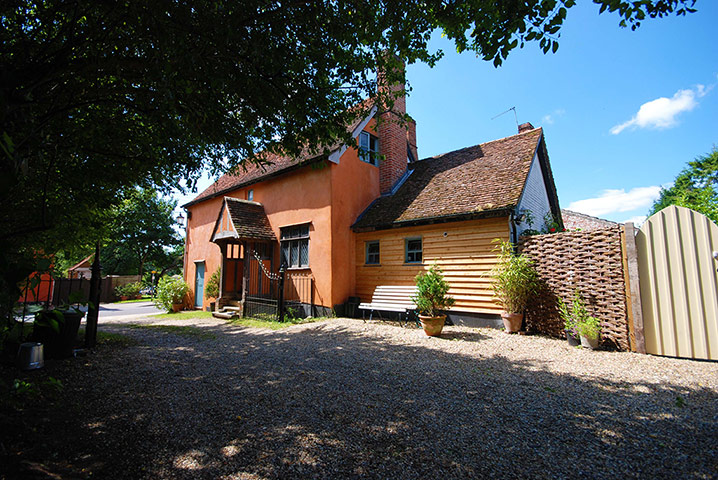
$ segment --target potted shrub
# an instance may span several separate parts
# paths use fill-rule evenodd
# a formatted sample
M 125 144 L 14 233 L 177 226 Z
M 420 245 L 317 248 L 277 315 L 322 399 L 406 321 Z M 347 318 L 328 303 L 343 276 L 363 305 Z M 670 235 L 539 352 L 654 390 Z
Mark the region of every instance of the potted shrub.
M 576 289 L 570 305 L 559 298 L 558 303 L 559 312 L 561 317 L 564 322 L 564 330 L 569 346 L 577 346 L 581 343 L 577 328 L 578 322 L 588 318 L 588 313 L 584 302 L 580 292 Z
M 121 301 L 125 301 L 129 299 L 129 297 L 126 292 L 126 285 L 118 285 L 114 290 L 115 296 L 121 300 Z
M 184 299 L 189 291 L 189 287 L 180 276 L 174 276 L 170 277 L 166 276 L 159 280 L 156 291 L 155 304 L 158 308 L 164 309 L 168 312 L 177 311 L 181 310 L 184 303 Z
M 441 311 L 450 308 L 455 302 L 454 298 L 447 295 L 450 286 L 445 280 L 439 267 L 435 264 L 425 273 L 421 273 L 415 277 L 417 291 L 416 295 L 411 298 L 416 305 L 419 318 L 425 333 L 429 336 L 436 336 L 440 335 L 444 325 L 446 317 Z
M 504 308 L 501 316 L 507 333 L 515 333 L 521 329 L 525 309 L 529 300 L 536 292 L 538 285 L 538 276 L 530 259 L 523 255 L 516 254 L 512 244 L 508 241 L 500 241 L 496 249 L 498 258 L 498 262 L 492 271 L 494 281 L 492 286 L 495 295 Z
M 62 305 L 56 308 L 42 309 L 35 314 L 33 326 L 32 340 L 43 344 L 45 355 L 49 358 L 67 358 L 73 355 L 74 350 L 80 325 L 85 313 L 77 306 Z M 82 292 L 74 292 L 69 298 L 82 296 Z
M 600 334 L 601 328 L 599 320 L 594 317 L 588 316 L 588 317 L 576 323 L 576 328 L 580 337 L 581 346 L 596 350 L 599 346 Z
M 204 295 L 206 299 L 215 299 L 219 297 L 220 293 L 220 270 L 218 269 L 213 273 L 211 274 L 207 281 L 205 285 L 205 290 Z M 210 311 L 214 311 L 215 307 L 215 302 L 210 302 Z

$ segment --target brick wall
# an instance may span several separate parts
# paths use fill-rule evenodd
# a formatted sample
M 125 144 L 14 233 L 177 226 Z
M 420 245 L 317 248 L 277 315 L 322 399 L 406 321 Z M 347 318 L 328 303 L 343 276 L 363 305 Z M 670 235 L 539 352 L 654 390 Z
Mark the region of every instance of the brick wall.
M 411 134 L 411 130 L 406 123 L 402 123 L 402 117 L 406 112 L 406 103 L 404 90 L 405 86 L 401 82 L 396 84 L 388 84 L 383 72 L 378 71 L 378 88 L 387 93 L 393 100 L 393 105 L 388 105 L 380 109 L 379 118 L 377 124 L 377 129 L 381 153 L 383 158 L 379 165 L 380 171 L 380 189 L 381 193 L 389 192 L 396 183 L 405 173 L 407 169 L 407 142 Z M 415 125 L 413 131 L 415 145 Z
M 527 330 L 557 336 L 563 336 L 563 322 L 558 314 L 557 301 L 558 297 L 569 303 L 577 287 L 586 302 L 589 313 L 600 320 L 602 328 L 602 345 L 625 350 L 630 350 L 629 331 L 622 254 L 621 227 L 616 226 L 602 230 L 574 232 L 523 237 L 519 243 L 519 251 L 531 257 L 542 282 L 541 294 L 529 305 L 526 314 Z

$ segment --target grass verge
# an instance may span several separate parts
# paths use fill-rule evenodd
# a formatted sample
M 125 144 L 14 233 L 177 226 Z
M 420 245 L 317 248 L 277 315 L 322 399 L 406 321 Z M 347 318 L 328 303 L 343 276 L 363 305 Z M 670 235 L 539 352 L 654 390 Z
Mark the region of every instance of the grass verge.
M 211 318 L 212 316 L 211 312 L 202 311 L 196 310 L 198 311 L 185 311 L 173 313 L 169 313 L 150 315 L 150 318 L 164 319 L 181 320 L 195 319 L 202 318 Z
M 312 317 L 304 319 L 290 319 L 280 322 L 274 320 L 252 317 L 246 317 L 244 318 L 240 318 L 228 320 L 229 323 L 236 325 L 257 328 L 264 328 L 274 330 L 278 330 L 299 324 L 311 323 L 325 319 L 323 318 L 312 318 Z
M 134 303 L 152 301 L 152 297 L 150 296 L 143 296 L 142 298 L 114 302 L 112 302 L 117 304 Z

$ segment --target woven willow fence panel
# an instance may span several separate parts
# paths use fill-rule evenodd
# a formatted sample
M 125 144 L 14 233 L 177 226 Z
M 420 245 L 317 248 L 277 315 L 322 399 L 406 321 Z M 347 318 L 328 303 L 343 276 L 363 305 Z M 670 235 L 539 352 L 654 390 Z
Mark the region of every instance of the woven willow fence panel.
M 573 232 L 523 237 L 519 243 L 519 249 L 533 260 L 542 282 L 541 291 L 536 300 L 527 308 L 526 323 L 528 330 L 563 337 L 563 323 L 558 312 L 557 298 L 570 302 L 577 288 L 586 302 L 589 314 L 599 319 L 602 327 L 602 344 L 624 350 L 630 350 L 621 241 L 621 231 L 619 226 L 601 230 L 582 232 Z

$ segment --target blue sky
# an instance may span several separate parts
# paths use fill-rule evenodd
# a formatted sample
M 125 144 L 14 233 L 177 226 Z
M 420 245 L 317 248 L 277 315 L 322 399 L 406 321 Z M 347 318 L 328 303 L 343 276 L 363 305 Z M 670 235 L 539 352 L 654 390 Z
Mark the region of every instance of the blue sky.
M 682 17 L 646 20 L 637 31 L 619 28 L 617 15 L 598 14 L 598 7 L 586 1 L 568 11 L 557 54 L 543 54 L 534 42 L 514 51 L 499 69 L 469 53 L 457 54 L 451 43 L 436 35 L 431 46 L 443 49 L 445 57 L 432 69 L 422 64 L 408 65 L 407 77 L 412 89 L 407 100 L 407 111 L 417 120 L 417 139 L 420 159 L 515 134 L 516 122 L 513 112 L 491 118 L 515 106 L 519 123 L 528 122 L 543 127 L 561 207 L 616 221 L 642 221 L 661 187 L 670 184 L 686 163 L 718 146 L 718 47 L 713 31 L 718 20 L 718 1 L 698 0 L 697 13 Z M 181 204 L 193 198 L 197 193 L 177 197 Z M 200 191 L 212 182 L 206 178 L 199 184 Z

